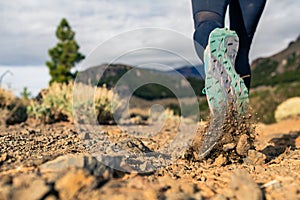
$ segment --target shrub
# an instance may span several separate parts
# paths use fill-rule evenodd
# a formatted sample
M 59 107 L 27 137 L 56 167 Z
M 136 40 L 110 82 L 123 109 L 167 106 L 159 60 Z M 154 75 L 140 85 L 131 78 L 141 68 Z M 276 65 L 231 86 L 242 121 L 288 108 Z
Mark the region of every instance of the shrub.
M 252 70 L 252 76 L 253 78 L 251 82 L 251 88 L 254 88 L 263 85 L 270 85 L 274 86 L 276 83 L 276 81 L 274 81 L 274 77 L 271 76 L 272 73 L 276 71 L 278 64 L 278 62 L 270 59 L 271 58 L 266 58 L 268 59 L 264 59 L 256 68 Z
M 28 113 L 30 117 L 34 119 L 39 120 L 44 123 L 50 123 L 62 121 L 73 121 L 73 92 L 74 82 L 67 83 L 58 83 L 54 82 L 54 83 L 50 85 L 48 89 L 41 91 L 36 99 L 32 99 L 28 108 Z M 113 92 L 104 86 L 95 89 L 91 87 L 83 84 L 80 84 L 81 89 L 86 90 L 93 90 L 94 94 L 94 99 L 91 99 L 86 102 L 82 101 L 86 98 L 84 96 L 80 97 L 78 101 L 74 107 L 78 111 L 82 113 L 82 116 L 78 116 L 78 120 L 83 120 L 81 117 L 83 116 L 92 117 L 91 113 L 96 111 L 97 120 L 101 123 L 112 123 L 113 119 L 113 110 L 114 106 L 112 104 Z
M 12 92 L 5 90 L 2 88 L 0 88 L 0 125 L 11 125 L 19 123 L 26 121 L 27 117 L 26 106 L 26 102 L 21 99 L 15 97 Z
M 106 88 L 106 85 L 101 86 L 103 87 L 97 87 L 95 92 L 94 101 L 94 105 L 96 110 L 97 120 L 100 124 L 110 124 L 114 123 L 113 111 L 116 109 L 117 105 L 116 106 L 117 99 L 113 100 L 114 96 L 113 91 Z
M 11 104 L 13 103 L 11 102 L 13 102 L 15 98 L 12 92 L 5 90 L 4 89 L 0 87 L 0 108 L 4 108 Z
M 263 89 L 259 89 L 254 91 L 250 93 L 250 104 L 253 109 L 254 112 L 258 114 L 260 121 L 267 124 L 276 122 L 275 117 L 275 111 L 278 105 L 287 99 L 293 97 L 300 96 L 300 92 L 299 88 L 300 86 L 300 82 L 292 82 L 294 83 L 290 83 L 280 84 L 275 87 L 270 87 Z
M 40 120 L 45 123 L 50 123 L 58 121 L 68 121 L 72 120 L 72 103 L 73 87 L 73 83 L 70 82 L 69 84 L 65 84 L 53 83 L 48 89 L 41 91 L 37 99 L 32 99 L 28 108 L 28 113 L 29 117 Z
M 28 100 L 32 94 L 29 90 L 28 92 L 28 88 L 26 87 L 25 86 L 20 94 L 21 96 L 24 100 Z

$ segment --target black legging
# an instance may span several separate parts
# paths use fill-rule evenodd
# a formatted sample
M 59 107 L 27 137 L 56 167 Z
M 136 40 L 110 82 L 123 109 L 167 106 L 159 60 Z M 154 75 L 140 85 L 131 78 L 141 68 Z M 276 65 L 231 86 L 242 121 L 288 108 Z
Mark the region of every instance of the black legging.
M 236 71 L 243 78 L 248 89 L 249 89 L 250 85 L 251 75 L 251 71 L 249 61 L 249 54 L 250 48 L 255 31 L 266 2 L 266 0 L 192 0 L 193 13 L 195 29 L 194 36 L 194 40 L 198 43 L 204 48 L 208 45 L 208 39 L 210 32 L 216 28 L 220 28 L 224 27 L 224 22 L 226 10 L 229 4 L 230 29 L 236 31 L 239 38 L 239 50 L 237 54 L 235 66 Z M 203 51 L 197 51 L 199 57 L 203 59 L 203 55 L 199 55 L 203 53 Z

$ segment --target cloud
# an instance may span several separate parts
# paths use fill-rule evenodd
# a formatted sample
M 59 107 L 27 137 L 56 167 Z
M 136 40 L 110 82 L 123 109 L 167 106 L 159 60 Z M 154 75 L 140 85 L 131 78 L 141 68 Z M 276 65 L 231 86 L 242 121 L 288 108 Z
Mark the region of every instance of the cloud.
M 134 29 L 144 27 L 158 27 L 175 30 L 183 34 L 188 38 L 192 38 L 193 30 L 193 25 L 190 0 L 145 0 L 141 1 L 133 0 L 78 0 L 74 1 L 68 0 L 55 0 L 49 1 L 27 0 L 16 0 L 12 1 L 0 1 L 0 65 L 43 65 L 48 58 L 47 51 L 56 44 L 55 29 L 62 17 L 67 18 L 76 33 L 76 38 L 81 48 L 80 50 L 86 55 L 103 42 L 121 33 Z M 284 1 L 267 1 L 267 5 L 257 31 L 251 53 L 251 59 L 272 54 L 285 47 L 289 42 L 297 37 L 299 33 L 300 21 L 299 23 L 300 13 L 298 10 L 300 2 L 292 0 Z M 160 43 L 165 44 L 167 49 L 174 46 L 183 52 L 188 52 L 186 47 L 182 48 L 182 44 L 176 43 L 176 41 L 168 42 L 161 40 Z M 125 46 L 137 41 L 123 41 L 120 45 Z M 110 53 L 114 53 L 117 49 L 112 49 Z
M 5 65 L 40 65 L 44 63 L 47 58 L 47 50 L 56 44 L 56 40 L 54 33 L 57 25 L 62 17 L 66 17 L 77 34 L 76 38 L 81 47 L 81 51 L 86 55 L 99 44 L 110 38 L 123 32 L 142 27 L 159 27 L 173 29 L 192 34 L 192 23 L 191 18 L 185 17 L 190 15 L 190 1 L 164 1 L 152 0 L 139 1 L 131 0 L 127 1 L 117 0 L 112 0 L 108 1 L 102 0 L 78 0 L 74 1 L 68 0 L 39 1 L 35 0 L 16 0 L 14 1 L 2 1 L 0 4 L 2 14 L 0 32 L 1 36 L 0 43 L 2 47 L 0 51 L 0 64 Z M 124 45 L 132 41 L 124 41 Z M 188 4 L 182 9 L 182 4 Z
M 300 25 L 300 13 L 299 11 L 300 1 L 286 0 L 284 1 L 267 1 L 267 3 L 256 33 L 252 47 L 251 57 L 255 58 L 259 56 L 270 56 L 287 47 L 288 43 L 294 40 L 298 37 L 300 33 L 299 29 Z

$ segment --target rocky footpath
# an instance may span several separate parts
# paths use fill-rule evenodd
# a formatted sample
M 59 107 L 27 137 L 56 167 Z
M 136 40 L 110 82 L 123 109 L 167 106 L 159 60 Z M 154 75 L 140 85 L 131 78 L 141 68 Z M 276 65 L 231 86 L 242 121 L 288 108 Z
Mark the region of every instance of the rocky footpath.
M 222 151 L 215 151 L 203 161 L 197 160 L 188 152 L 175 162 L 147 173 L 139 173 L 120 161 L 118 170 L 110 168 L 97 160 L 93 155 L 89 154 L 80 134 L 72 124 L 62 124 L 30 126 L 26 124 L 1 129 L 0 134 L 0 199 L 45 199 L 49 200 L 60 199 L 212 199 L 216 200 L 237 199 L 300 199 L 300 144 L 300 131 L 287 132 L 266 133 L 267 127 L 262 127 L 253 144 L 242 145 L 242 141 L 249 141 L 244 139 L 238 139 L 233 148 L 229 145 L 232 141 L 220 144 Z M 155 151 L 164 143 L 166 138 L 171 138 L 176 126 L 169 125 L 161 131 L 163 136 L 156 135 L 156 142 L 148 139 L 138 141 L 132 140 L 124 135 L 117 127 L 111 126 L 106 127 L 105 133 L 113 138 L 113 141 L 130 148 L 136 148 L 140 151 Z M 248 151 L 242 156 L 229 157 L 228 149 L 235 152 L 242 151 L 245 146 Z

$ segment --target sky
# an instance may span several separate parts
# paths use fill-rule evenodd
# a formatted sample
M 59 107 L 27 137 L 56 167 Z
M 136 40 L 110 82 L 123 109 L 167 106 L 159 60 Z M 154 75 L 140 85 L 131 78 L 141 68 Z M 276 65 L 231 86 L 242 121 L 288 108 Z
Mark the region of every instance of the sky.
M 130 31 L 147 27 L 154 27 L 169 31 L 165 31 L 166 35 L 172 32 L 174 36 L 181 35 L 185 36 L 187 39 L 191 39 L 193 34 L 193 24 L 191 6 L 191 0 L 72 0 L 53 0 L 49 1 L 31 0 L 0 0 L 0 75 L 7 69 L 13 72 L 13 75 L 7 75 L 2 82 L 19 90 L 28 84 L 35 94 L 40 87 L 46 87 L 49 80 L 48 72 L 44 62 L 49 59 L 47 53 L 48 49 L 56 45 L 55 31 L 60 21 L 63 17 L 67 19 L 73 29 L 76 33 L 76 39 L 81 48 L 79 49 L 83 54 L 88 55 L 99 48 L 99 44 L 117 37 L 121 34 L 121 38 Z M 250 58 L 252 60 L 259 57 L 269 56 L 285 48 L 289 42 L 296 39 L 300 33 L 300 14 L 299 10 L 300 6 L 300 1 L 290 0 L 278 1 L 280 0 L 268 0 L 254 39 L 251 51 Z M 176 49 L 181 52 L 189 53 L 192 48 L 188 48 L 175 39 L 166 43 L 166 37 L 159 37 L 156 41 L 159 46 Z M 122 40 L 120 47 L 129 47 L 133 43 L 132 39 Z M 147 33 L 141 39 L 137 37 L 135 43 L 143 43 L 151 34 Z M 115 46 L 105 52 L 115 52 Z M 104 53 L 99 62 L 105 61 Z M 162 54 L 152 54 L 158 57 Z M 21 75 L 25 78 L 20 79 Z

